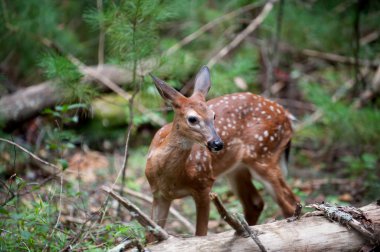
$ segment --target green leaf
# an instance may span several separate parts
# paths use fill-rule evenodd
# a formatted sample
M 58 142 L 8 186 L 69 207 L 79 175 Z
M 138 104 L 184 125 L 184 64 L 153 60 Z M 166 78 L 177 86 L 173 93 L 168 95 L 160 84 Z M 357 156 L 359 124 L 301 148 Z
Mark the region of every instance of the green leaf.
M 63 159 L 59 159 L 58 161 L 59 163 L 62 167 L 63 171 L 67 169 L 68 168 L 68 164 L 67 160 Z
M 0 206 L 0 214 L 7 215 L 9 215 L 9 213 L 5 208 Z

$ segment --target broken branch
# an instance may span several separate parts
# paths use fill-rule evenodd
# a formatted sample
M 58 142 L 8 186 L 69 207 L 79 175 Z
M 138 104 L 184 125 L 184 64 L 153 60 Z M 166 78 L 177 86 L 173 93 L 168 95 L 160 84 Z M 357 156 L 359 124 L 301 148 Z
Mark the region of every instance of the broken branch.
M 112 197 L 124 206 L 131 214 L 142 226 L 146 227 L 148 231 L 152 234 L 160 241 L 168 239 L 169 237 L 168 233 L 152 220 L 135 205 L 127 199 L 122 197 L 114 192 L 111 188 L 106 186 L 102 186 L 101 189 L 106 192 Z

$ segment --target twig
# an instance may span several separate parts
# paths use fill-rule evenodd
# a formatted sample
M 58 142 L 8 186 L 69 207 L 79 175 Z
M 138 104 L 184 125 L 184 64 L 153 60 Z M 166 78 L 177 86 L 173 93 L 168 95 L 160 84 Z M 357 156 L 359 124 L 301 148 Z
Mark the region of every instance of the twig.
M 169 212 L 171 214 L 181 223 L 182 223 L 184 227 L 186 227 L 190 233 L 194 233 L 195 232 L 195 228 L 193 224 L 189 222 L 186 218 L 179 213 L 174 207 L 170 207 Z M 123 190 L 123 191 L 127 194 L 150 204 L 152 204 L 153 200 L 152 198 L 142 193 L 124 187 Z M 112 187 L 116 190 L 120 190 L 121 187 L 117 185 L 116 185 Z
M 243 236 L 246 237 L 249 235 L 236 217 L 229 213 L 225 208 L 220 199 L 216 193 L 210 193 L 210 198 L 214 204 L 217 209 L 218 212 L 224 221 L 225 221 L 236 231 L 237 235 Z
M 310 57 L 314 57 L 322 59 L 329 61 L 345 64 L 349 64 L 354 65 L 355 63 L 355 58 L 351 57 L 344 56 L 336 54 L 323 52 L 318 51 L 309 49 L 304 49 L 300 51 L 303 54 Z M 372 67 L 376 67 L 380 65 L 380 61 L 371 61 L 362 59 L 358 59 L 357 63 L 362 66 Z
M 101 189 L 106 192 L 115 199 L 128 209 L 131 214 L 142 226 L 146 227 L 151 234 L 152 234 L 160 241 L 168 239 L 169 237 L 168 233 L 152 220 L 135 205 L 131 202 L 125 198 L 120 197 L 120 195 L 116 194 L 111 188 L 106 186 L 102 186 Z
M 164 54 L 164 56 L 169 56 L 177 51 L 184 46 L 188 44 L 199 37 L 200 36 L 220 23 L 226 20 L 231 19 L 245 12 L 249 11 L 262 5 L 264 3 L 260 2 L 255 2 L 242 7 L 238 9 L 221 16 L 204 25 L 196 31 L 192 33 L 184 38 L 178 43 L 169 48 Z
M 140 83 L 134 86 L 135 90 L 129 101 L 129 119 L 128 123 L 127 134 L 125 144 L 125 150 L 123 159 L 122 170 L 122 178 L 121 183 L 123 187 L 125 183 L 126 174 L 126 170 L 128 161 L 129 146 L 131 131 L 133 127 L 134 123 L 133 122 L 134 112 L 133 114 L 134 101 L 135 97 L 139 91 L 139 87 Z M 118 212 L 118 216 L 120 216 L 121 210 L 121 205 L 119 204 L 117 211 Z M 120 190 L 120 195 L 123 196 L 123 191 L 121 187 Z M 135 79 L 136 75 L 134 74 L 134 79 L 132 83 L 135 84 Z M 134 67 L 134 73 L 137 71 Z
M 262 252 L 266 252 L 266 250 L 257 236 L 250 228 L 248 224 L 243 217 L 238 214 L 232 214 L 227 211 L 216 193 L 210 193 L 210 198 L 216 207 L 223 220 L 225 220 L 236 232 L 236 234 L 245 237 L 251 237 L 258 246 L 259 248 Z
M 287 222 L 292 222 L 297 220 L 300 219 L 301 214 L 302 210 L 302 205 L 301 203 L 297 203 L 296 206 L 295 212 L 294 212 L 293 216 L 287 219 Z
M 245 230 L 253 240 L 258 246 L 259 248 L 262 252 L 266 252 L 267 251 L 266 249 L 259 239 L 257 235 L 257 233 L 253 232 L 246 221 L 241 215 L 237 215 L 237 217 L 240 222 L 244 228 Z
M 272 9 L 274 4 L 277 0 L 273 0 L 266 3 L 262 11 L 255 19 L 251 21 L 247 28 L 245 29 L 239 34 L 227 45 L 214 56 L 211 58 L 207 65 L 211 68 L 214 65 L 222 58 L 226 55 L 233 49 L 236 47 L 250 34 L 262 23 Z
M 61 169 L 57 166 L 42 159 L 36 155 L 29 151 L 25 148 L 18 144 L 12 141 L 2 138 L 0 138 L 0 141 L 2 141 L 10 144 L 14 146 L 15 146 L 31 156 L 32 157 L 38 161 L 50 167 L 52 167 L 58 170 L 60 170 Z
M 135 239 L 131 239 L 133 240 L 127 240 L 119 244 L 113 248 L 109 249 L 108 252 L 119 252 L 124 251 L 131 248 L 136 247 L 139 252 L 141 252 L 145 251 L 143 246 L 142 245 L 139 240 Z

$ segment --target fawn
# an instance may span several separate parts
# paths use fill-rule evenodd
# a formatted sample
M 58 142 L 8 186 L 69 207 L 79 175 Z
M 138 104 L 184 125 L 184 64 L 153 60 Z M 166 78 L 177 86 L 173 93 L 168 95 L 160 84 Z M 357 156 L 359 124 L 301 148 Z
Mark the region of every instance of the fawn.
M 254 94 L 248 92 L 225 95 L 206 102 L 206 97 L 211 85 L 209 69 L 204 65 L 196 76 L 193 94 L 189 97 L 184 96 L 161 80 L 152 76 L 155 85 L 163 99 L 173 107 L 175 113 L 173 122 L 162 127 L 155 135 L 149 150 L 145 173 L 150 185 L 154 198 L 151 216 L 160 226 L 164 227 L 172 200 L 191 195 L 196 203 L 196 236 L 202 236 L 207 235 L 210 201 L 209 194 L 215 180 L 218 176 L 225 175 L 228 179 L 234 192 L 241 201 L 244 211 L 245 218 L 250 225 L 255 225 L 264 205 L 262 198 L 252 182 L 252 177 L 262 182 L 265 188 L 280 206 L 285 217 L 293 215 L 298 198 L 294 195 L 284 179 L 280 166 L 280 159 L 291 139 L 292 131 L 290 119 L 291 115 L 281 106 L 276 103 Z

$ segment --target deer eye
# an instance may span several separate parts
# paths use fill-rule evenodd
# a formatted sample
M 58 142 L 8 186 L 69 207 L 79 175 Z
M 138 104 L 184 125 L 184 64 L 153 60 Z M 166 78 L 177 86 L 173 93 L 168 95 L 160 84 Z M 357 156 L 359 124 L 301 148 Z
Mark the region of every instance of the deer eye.
M 216 114 L 214 112 L 214 121 L 216 118 Z
M 194 116 L 190 116 L 189 118 L 188 116 L 188 122 L 191 124 L 196 124 L 198 122 L 198 118 Z

